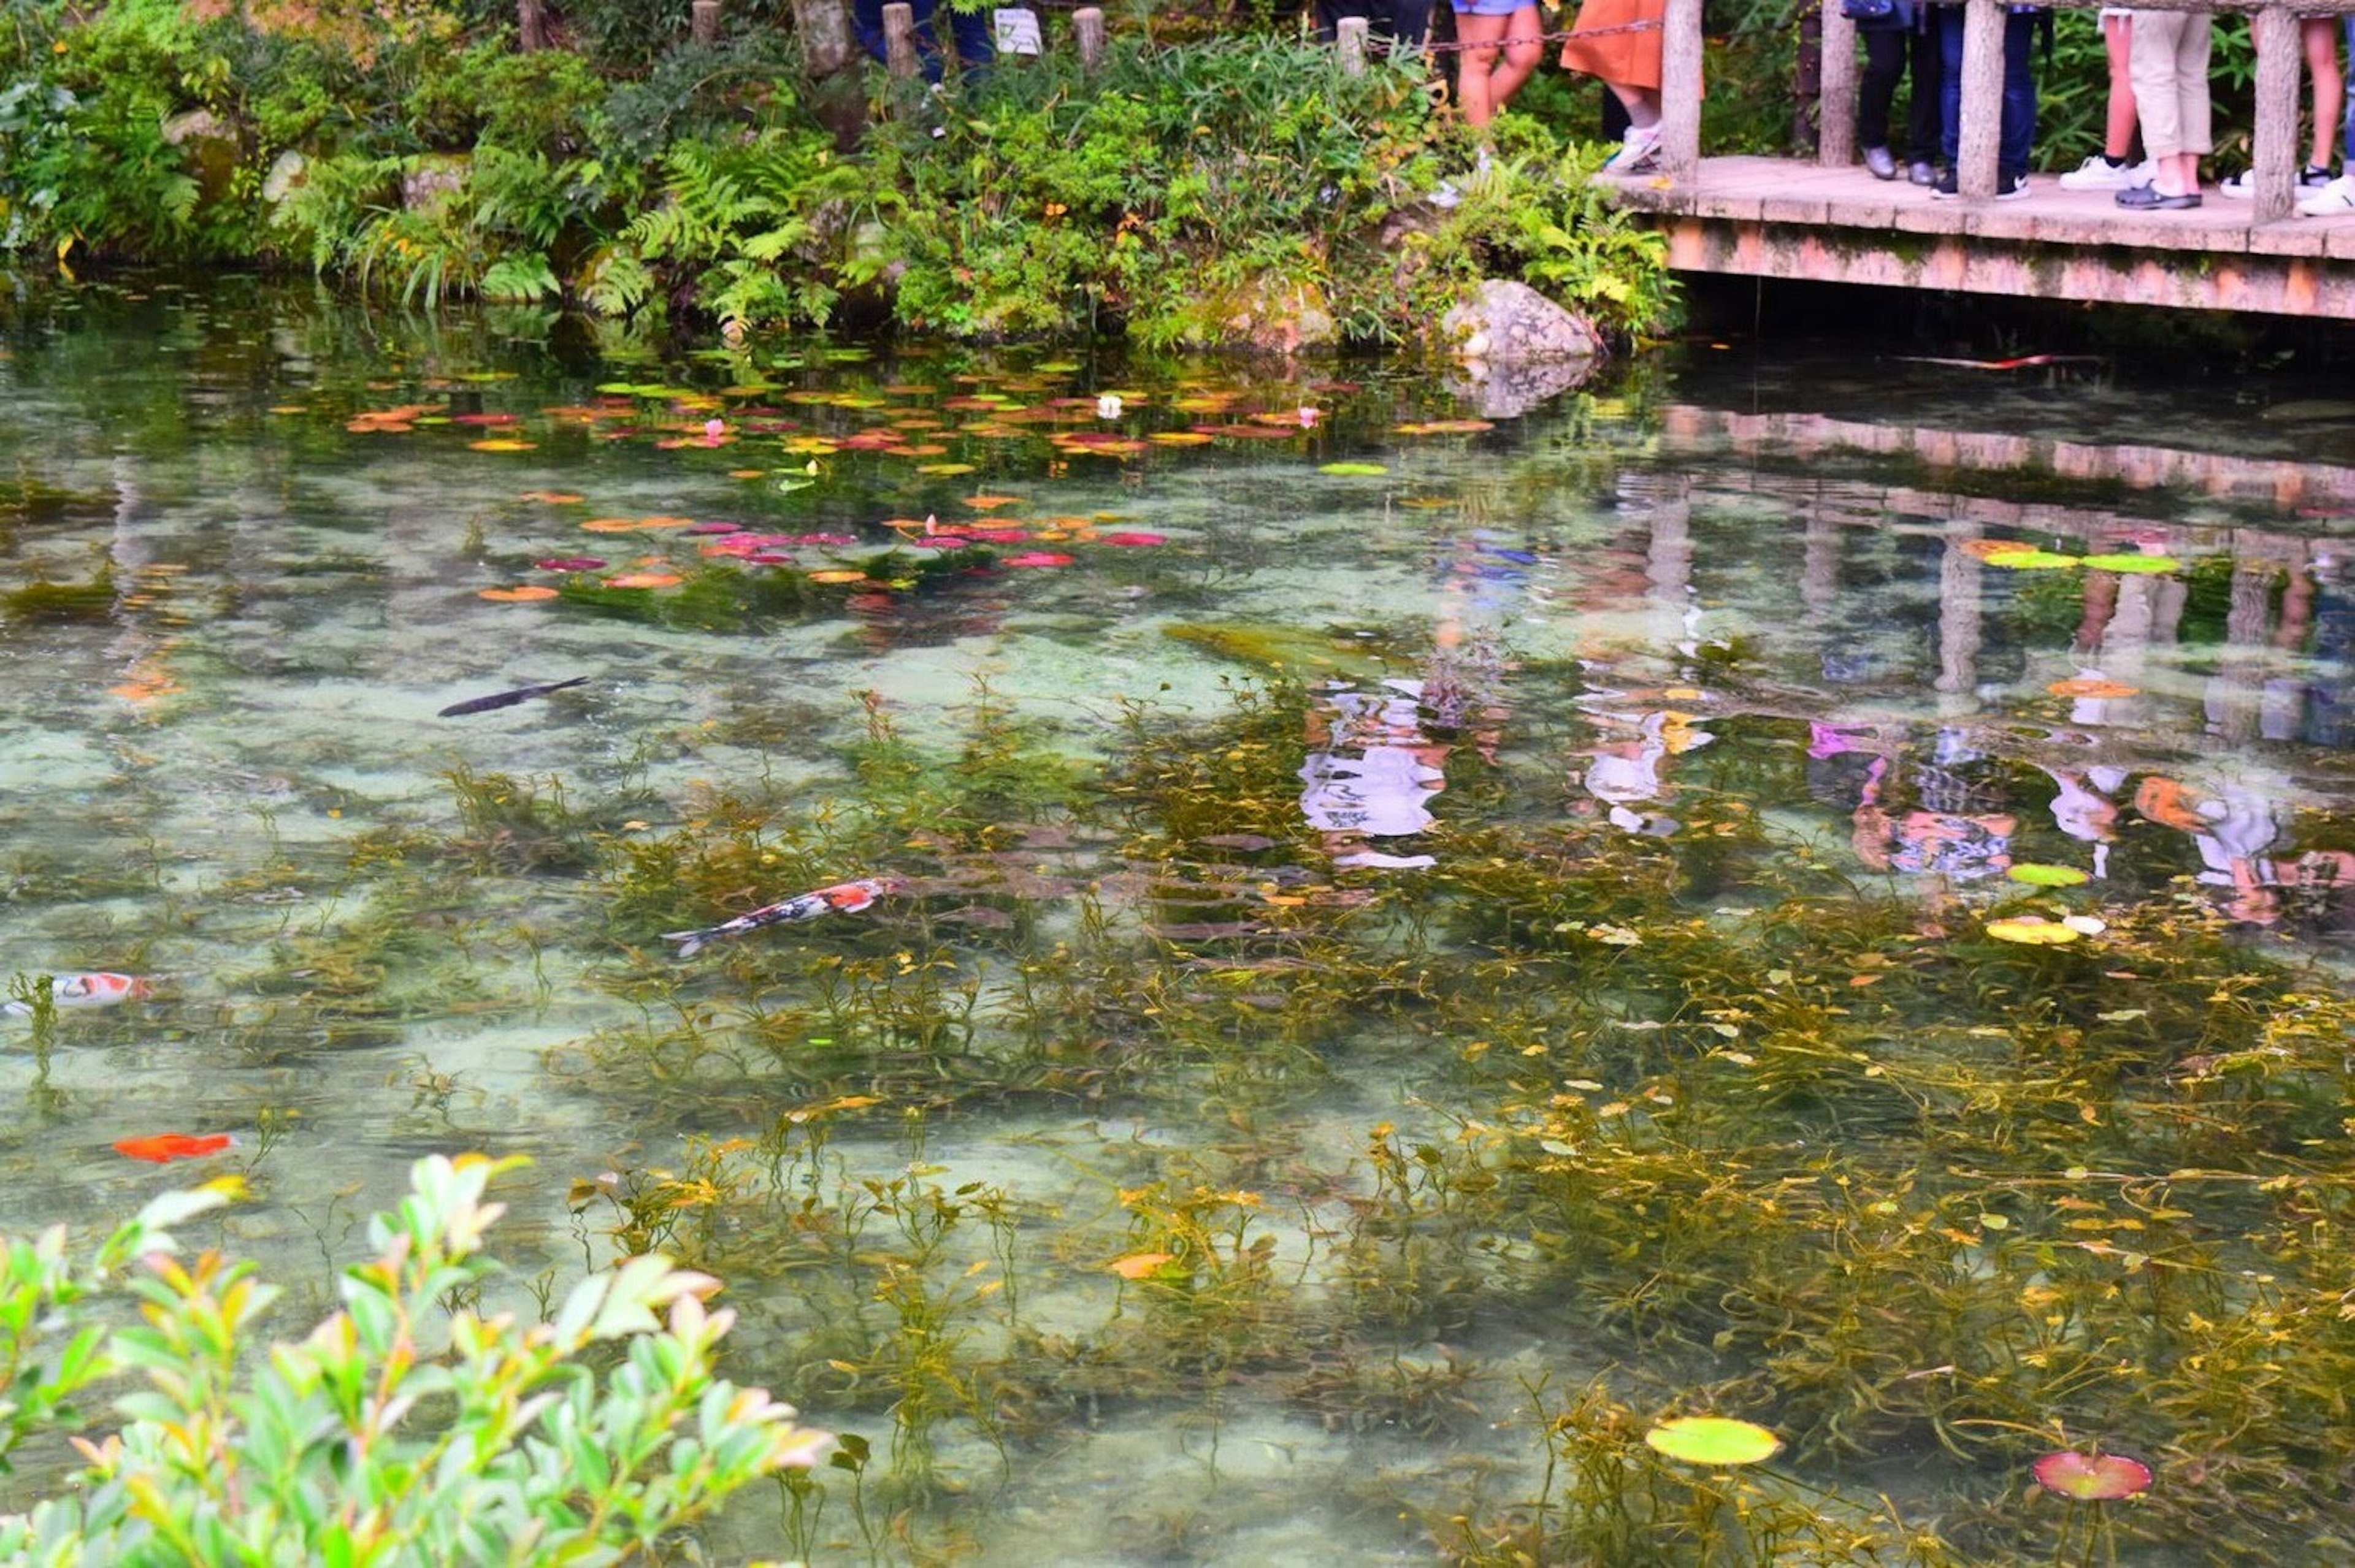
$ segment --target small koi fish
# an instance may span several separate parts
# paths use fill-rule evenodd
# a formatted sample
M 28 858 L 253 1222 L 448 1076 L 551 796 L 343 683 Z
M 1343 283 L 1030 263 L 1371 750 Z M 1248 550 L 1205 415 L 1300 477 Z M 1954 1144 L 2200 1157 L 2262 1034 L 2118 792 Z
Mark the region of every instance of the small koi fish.
M 797 895 L 711 926 L 691 930 L 661 933 L 664 940 L 680 943 L 677 957 L 689 957 L 712 940 L 738 935 L 774 924 L 807 921 L 830 912 L 855 913 L 868 907 L 879 899 L 905 888 L 905 878 L 884 876 L 838 883 Z
M 235 1146 L 237 1141 L 230 1134 L 190 1135 L 174 1132 L 118 1140 L 111 1146 L 115 1151 L 129 1157 L 161 1164 L 178 1159 L 208 1156 Z
M 553 682 L 533 684 L 453 704 L 439 710 L 436 717 L 450 718 L 502 709 L 585 683 L 591 677 L 579 677 Z
M 149 996 L 153 987 L 145 979 L 116 973 L 94 972 L 55 976 L 52 983 L 51 999 L 54 1006 L 65 1008 L 104 1006 Z M 0 1005 L 0 1011 L 20 1016 L 28 1015 L 34 1010 L 29 1003 L 13 1000 Z

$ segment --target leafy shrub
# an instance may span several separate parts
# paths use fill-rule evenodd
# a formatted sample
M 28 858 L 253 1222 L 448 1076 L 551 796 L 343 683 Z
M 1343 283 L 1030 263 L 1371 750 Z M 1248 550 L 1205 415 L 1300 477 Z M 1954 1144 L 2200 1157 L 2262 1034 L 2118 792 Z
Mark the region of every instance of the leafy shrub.
M 75 1424 L 77 1397 L 120 1374 L 144 1384 L 114 1402 L 126 1424 L 99 1442 L 73 1439 L 85 1463 L 70 1489 L 0 1520 L 0 1556 L 16 1563 L 578 1562 L 643 1551 L 758 1477 L 814 1463 L 826 1437 L 793 1425 L 789 1408 L 712 1376 L 712 1356 L 732 1317 L 701 1306 L 710 1280 L 641 1256 L 579 1285 L 551 1321 L 529 1326 L 441 1304 L 472 1298 L 494 1269 L 478 1249 L 504 1206 L 484 1200 L 487 1183 L 506 1163 L 432 1157 L 412 1168 L 410 1198 L 368 1227 L 375 1256 L 343 1272 L 342 1307 L 301 1340 L 260 1349 L 251 1336 L 278 1292 L 211 1251 L 185 1260 L 169 1229 L 229 1200 L 233 1180 L 161 1197 L 113 1233 L 85 1264 L 69 1259 L 63 1228 L 7 1243 L 0 1295 L 0 1464 L 30 1435 Z M 126 1291 L 142 1307 L 138 1327 L 116 1327 L 103 1307 Z M 621 1352 L 602 1375 L 581 1359 L 601 1342 Z

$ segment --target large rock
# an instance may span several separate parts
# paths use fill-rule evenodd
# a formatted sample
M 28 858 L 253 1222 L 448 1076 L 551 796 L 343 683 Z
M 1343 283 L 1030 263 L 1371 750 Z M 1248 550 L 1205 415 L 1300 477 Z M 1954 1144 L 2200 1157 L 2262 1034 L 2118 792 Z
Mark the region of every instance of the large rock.
M 1464 360 L 1493 367 L 1588 362 L 1602 356 L 1604 342 L 1592 323 L 1560 306 L 1533 289 L 1518 282 L 1492 279 L 1479 283 L 1471 297 L 1450 308 L 1441 322 L 1442 341 Z
M 471 155 L 453 153 L 431 153 L 418 155 L 410 160 L 400 177 L 400 190 L 403 208 L 412 211 L 439 211 L 465 186 L 471 173 Z
M 198 182 L 202 201 L 208 204 L 226 198 L 243 155 L 242 141 L 236 129 L 208 109 L 197 109 L 172 115 L 162 122 L 161 135 L 165 144 L 180 150 L 184 169 Z
M 1206 348 L 1241 348 L 1287 355 L 1329 349 L 1338 346 L 1339 331 L 1322 290 L 1311 283 L 1261 278 L 1205 300 L 1188 346 Z

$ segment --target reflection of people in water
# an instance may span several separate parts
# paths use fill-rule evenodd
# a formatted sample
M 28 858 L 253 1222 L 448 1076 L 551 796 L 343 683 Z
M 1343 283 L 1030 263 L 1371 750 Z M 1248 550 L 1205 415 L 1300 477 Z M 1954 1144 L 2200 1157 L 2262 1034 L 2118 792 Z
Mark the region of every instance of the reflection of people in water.
M 1891 759 L 1877 756 L 1867 772 L 1863 795 L 1853 815 L 1853 847 L 1866 864 L 1876 869 L 1936 874 L 1956 883 L 2003 874 L 2011 864 L 2010 846 L 2018 819 L 1998 808 L 1983 784 L 1970 775 L 1967 766 L 1983 759 L 1952 729 L 1940 731 L 1932 761 L 1914 765 L 1911 781 L 1920 804 L 1902 810 L 1886 797 L 1891 792 Z
M 1426 867 L 1436 863 L 1429 854 L 1396 856 L 1372 848 L 1370 838 L 1412 836 L 1425 830 L 1433 819 L 1426 802 L 1444 785 L 1444 763 L 1450 747 L 1426 735 L 1420 706 L 1424 682 L 1393 678 L 1371 693 L 1340 688 L 1325 694 L 1308 717 L 1310 749 L 1298 773 L 1305 784 L 1300 805 L 1309 822 L 1327 834 L 1327 847 L 1336 865 L 1396 869 Z
M 1673 793 L 1663 776 L 1668 758 L 1709 744 L 1715 737 L 1694 727 L 1692 716 L 1664 709 L 1637 716 L 1604 713 L 1595 716 L 1610 733 L 1620 736 L 1588 750 L 1591 760 L 1577 781 L 1605 807 L 1606 819 L 1625 831 L 1661 837 L 1675 832 L 1681 824 L 1655 806 L 1665 803 Z
M 2097 880 L 2106 878 L 2109 848 L 2115 837 L 2118 807 L 2112 796 L 2125 781 L 2126 769 L 2098 764 L 2081 770 L 2046 767 L 2042 769 L 2059 787 L 2050 807 L 2055 824 L 2066 836 L 2093 845 L 2091 876 Z
M 2197 789 L 2164 775 L 2153 774 L 2143 780 L 2135 795 L 2136 810 L 2147 818 L 2190 835 L 2204 864 L 2195 880 L 2205 885 L 2230 890 L 2222 898 L 2222 911 L 2232 920 L 2270 925 L 2279 917 L 2279 901 L 2273 889 L 2278 880 L 2277 864 L 2264 856 L 2281 830 L 2272 804 L 2252 788 L 2238 783 L 2226 784 L 2218 794 Z

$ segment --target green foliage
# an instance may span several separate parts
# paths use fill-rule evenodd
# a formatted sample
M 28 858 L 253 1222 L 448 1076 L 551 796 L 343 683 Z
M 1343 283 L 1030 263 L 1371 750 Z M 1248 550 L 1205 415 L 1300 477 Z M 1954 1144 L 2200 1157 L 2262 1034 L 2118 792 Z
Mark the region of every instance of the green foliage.
M 0 1328 L 0 1457 L 34 1434 L 77 1425 L 76 1398 L 121 1375 L 135 1385 L 114 1402 L 125 1424 L 100 1442 L 75 1441 L 85 1463 L 74 1488 L 0 1520 L 0 1553 L 18 1563 L 446 1562 L 470 1560 L 548 1563 L 656 1554 L 658 1539 L 761 1476 L 815 1463 L 826 1437 L 791 1424 L 792 1410 L 713 1376 L 712 1361 L 733 1315 L 702 1307 L 712 1281 L 644 1255 L 582 1283 L 549 1321 L 528 1326 L 469 1307 L 496 1272 L 479 1249 L 504 1206 L 485 1200 L 488 1181 L 510 1163 L 435 1156 L 412 1168 L 410 1197 L 368 1224 L 373 1257 L 343 1271 L 342 1307 L 301 1339 L 261 1349 L 254 1337 L 278 1291 L 213 1251 L 186 1260 L 170 1228 L 232 1200 L 234 1179 L 157 1199 L 80 1264 L 70 1258 L 63 1228 L 7 1243 Z M 140 1304 L 136 1326 L 114 1326 L 101 1307 L 120 1294 Z

